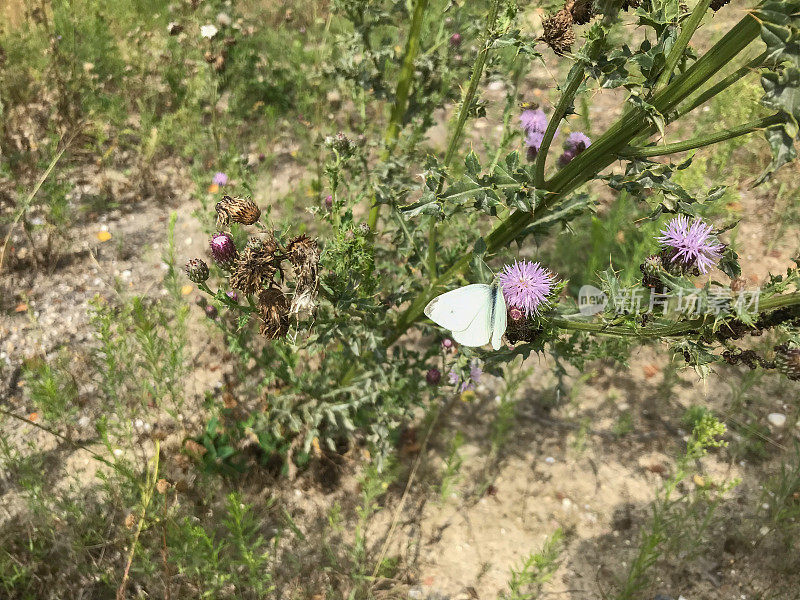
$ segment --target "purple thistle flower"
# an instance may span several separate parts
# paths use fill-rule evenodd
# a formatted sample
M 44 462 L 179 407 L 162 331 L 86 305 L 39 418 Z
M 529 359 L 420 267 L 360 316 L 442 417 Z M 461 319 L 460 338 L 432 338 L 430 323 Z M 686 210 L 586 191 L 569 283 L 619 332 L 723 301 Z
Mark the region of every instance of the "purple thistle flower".
M 219 186 L 223 186 L 227 185 L 228 181 L 228 176 L 222 172 L 218 172 L 214 174 L 212 179 L 212 183 Z
M 218 315 L 218 311 L 216 307 L 212 305 L 208 305 L 204 308 L 206 316 L 210 319 L 216 319 Z
M 328 210 L 331 210 L 333 206 L 333 199 L 332 195 L 327 195 L 324 201 L 325 208 Z
M 567 138 L 563 146 L 566 151 L 572 152 L 576 155 L 582 152 L 592 144 L 590 138 L 581 132 L 572 132 Z
M 721 258 L 724 245 L 719 243 L 711 233 L 712 228 L 699 218 L 695 218 L 691 223 L 684 214 L 670 220 L 665 229 L 660 230 L 662 235 L 657 238 L 663 247 L 670 248 L 673 252 L 671 262 L 678 260 L 685 266 L 696 266 L 703 274 L 707 273 L 709 268 L 715 266 Z
M 452 34 L 449 40 L 450 45 L 455 48 L 457 48 L 461 45 L 462 39 L 462 38 L 461 34 L 456 32 Z
M 233 241 L 230 235 L 226 233 L 215 233 L 212 237 L 210 243 L 211 253 L 214 259 L 222 268 L 229 268 L 237 256 L 237 250 Z
M 441 372 L 436 368 L 432 368 L 427 371 L 426 376 L 426 381 L 428 384 L 433 386 L 438 385 L 441 379 Z
M 540 109 L 533 110 L 529 109 L 522 112 L 520 118 L 521 126 L 524 133 L 528 135 L 532 132 L 537 131 L 543 133 L 546 129 L 548 124 L 548 120 L 544 112 Z
M 526 316 L 538 313 L 539 306 L 548 303 L 547 297 L 553 289 L 554 277 L 552 273 L 537 262 L 535 263 L 524 261 L 515 261 L 513 265 L 507 265 L 499 276 L 499 280 L 505 299 L 510 306 L 524 310 Z

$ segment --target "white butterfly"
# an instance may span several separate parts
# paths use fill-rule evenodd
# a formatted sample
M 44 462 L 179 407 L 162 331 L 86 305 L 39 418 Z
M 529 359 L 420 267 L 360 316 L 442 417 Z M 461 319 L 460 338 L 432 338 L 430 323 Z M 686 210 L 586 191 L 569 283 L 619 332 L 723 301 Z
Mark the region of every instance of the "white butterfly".
M 507 326 L 506 304 L 502 291 L 496 282 L 491 285 L 481 284 L 471 284 L 442 294 L 430 301 L 424 310 L 425 315 L 439 325 L 451 331 L 453 339 L 464 346 L 475 347 L 482 346 L 490 342 L 495 351 L 501 347 L 501 339 Z

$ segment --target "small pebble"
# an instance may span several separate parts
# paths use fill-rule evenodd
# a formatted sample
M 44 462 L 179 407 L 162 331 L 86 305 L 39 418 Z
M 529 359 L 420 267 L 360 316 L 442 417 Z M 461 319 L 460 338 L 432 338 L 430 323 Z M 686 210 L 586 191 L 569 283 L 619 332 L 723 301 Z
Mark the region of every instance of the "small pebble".
M 786 421 L 786 416 L 781 413 L 770 413 L 767 417 L 767 419 L 772 426 L 779 428 L 784 426 Z
M 546 463 L 550 464 L 554 464 L 555 462 L 555 458 L 551 457 L 546 457 L 545 460 Z

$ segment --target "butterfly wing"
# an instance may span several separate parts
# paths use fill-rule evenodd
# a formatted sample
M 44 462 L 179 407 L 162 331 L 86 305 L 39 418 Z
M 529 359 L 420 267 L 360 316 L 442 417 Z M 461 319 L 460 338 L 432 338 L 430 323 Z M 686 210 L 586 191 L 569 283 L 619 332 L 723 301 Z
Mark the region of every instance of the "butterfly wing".
M 472 284 L 443 294 L 435 298 L 426 306 L 424 313 L 432 320 L 441 326 L 451 331 L 455 341 L 463 345 L 472 347 L 481 346 L 489 342 L 492 335 L 492 309 L 495 298 L 491 286 L 483 284 Z
M 499 350 L 502 344 L 502 337 L 507 327 L 507 315 L 506 304 L 502 290 L 496 285 L 492 287 L 492 292 L 494 296 L 493 313 L 493 320 L 491 330 L 491 344 L 494 350 Z

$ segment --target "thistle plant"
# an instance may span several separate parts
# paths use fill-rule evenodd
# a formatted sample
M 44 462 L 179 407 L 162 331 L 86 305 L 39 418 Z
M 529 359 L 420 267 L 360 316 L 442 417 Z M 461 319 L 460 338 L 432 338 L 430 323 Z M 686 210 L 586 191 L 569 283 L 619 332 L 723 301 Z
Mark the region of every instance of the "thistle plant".
M 315 240 L 299 236 L 283 242 L 280 234 L 259 224 L 259 207 L 226 196 L 217 203 L 217 232 L 210 250 L 227 283 L 214 292 L 207 282 L 197 284 L 222 307 L 240 315 L 235 339 L 247 344 L 246 323 L 255 318 L 272 346 L 255 350 L 263 385 L 275 386 L 273 411 L 247 426 L 284 445 L 301 435 L 306 454 L 318 438 L 332 450 L 357 432 L 381 448 L 394 428 L 444 380 L 463 390 L 519 355 L 552 351 L 578 365 L 602 352 L 603 338 L 610 337 L 635 345 L 663 339 L 701 373 L 723 360 L 794 373 L 800 316 L 800 272 L 795 266 L 745 296 L 736 282 L 741 270 L 736 251 L 722 240 L 729 227 L 702 215 L 725 195 L 720 185 L 701 195 L 684 188 L 672 175 L 691 164 L 691 157 L 676 164 L 662 158 L 760 132 L 772 149 L 772 161 L 754 183 L 761 184 L 794 158 L 800 110 L 795 99 L 800 91 L 800 1 L 763 0 L 744 12 L 741 19 L 704 53 L 690 46 L 694 35 L 725 3 L 699 0 L 690 7 L 671 1 L 569 0 L 534 31 L 518 19 L 516 2 L 491 0 L 484 15 L 474 5 L 452 9 L 456 33 L 429 14 L 428 0 L 416 0 L 396 14 L 389 3 L 340 0 L 333 7 L 353 28 L 340 36 L 333 74 L 359 98 L 366 97 L 388 116 L 381 136 L 363 112 L 359 136 L 333 131 L 319 148 L 322 163 Z M 590 284 L 607 300 L 589 315 L 567 293 L 571 277 L 535 259 L 536 243 L 569 228 L 572 222 L 596 209 L 589 182 L 638 198 L 648 220 L 665 222 L 661 233 L 648 241 L 660 253 L 640 256 L 643 287 L 626 286 L 611 265 Z M 428 301 L 459 283 L 490 282 L 496 272 L 507 306 L 506 346 L 495 352 L 460 347 L 454 360 L 440 341 L 446 333 L 422 317 Z M 741 79 L 760 73 L 763 116 L 724 130 L 674 142 L 672 128 Z M 485 152 L 463 150 L 472 119 L 487 115 L 479 90 L 486 75 L 503 76 L 507 97 L 500 148 L 487 145 Z M 519 110 L 518 81 L 534 60 L 551 64 L 559 55 L 571 63 L 552 111 L 529 105 Z M 598 90 L 614 88 L 626 92 L 619 118 L 604 131 L 575 131 L 570 116 Z M 443 155 L 426 154 L 423 140 L 437 107 L 457 99 Z M 745 354 L 738 341 L 769 329 L 781 338 L 768 356 Z M 632 20 L 646 35 L 639 45 L 616 42 L 612 33 L 622 20 Z M 233 222 L 262 230 L 238 249 L 225 228 Z M 231 303 L 225 286 L 243 293 L 247 304 Z M 569 132 L 559 152 L 554 144 L 563 126 Z M 646 310 L 625 301 L 640 294 Z M 453 96 L 454 81 L 463 82 L 460 99 Z M 201 279 L 197 266 L 190 268 L 193 281 Z M 699 286 L 700 274 L 712 279 Z

